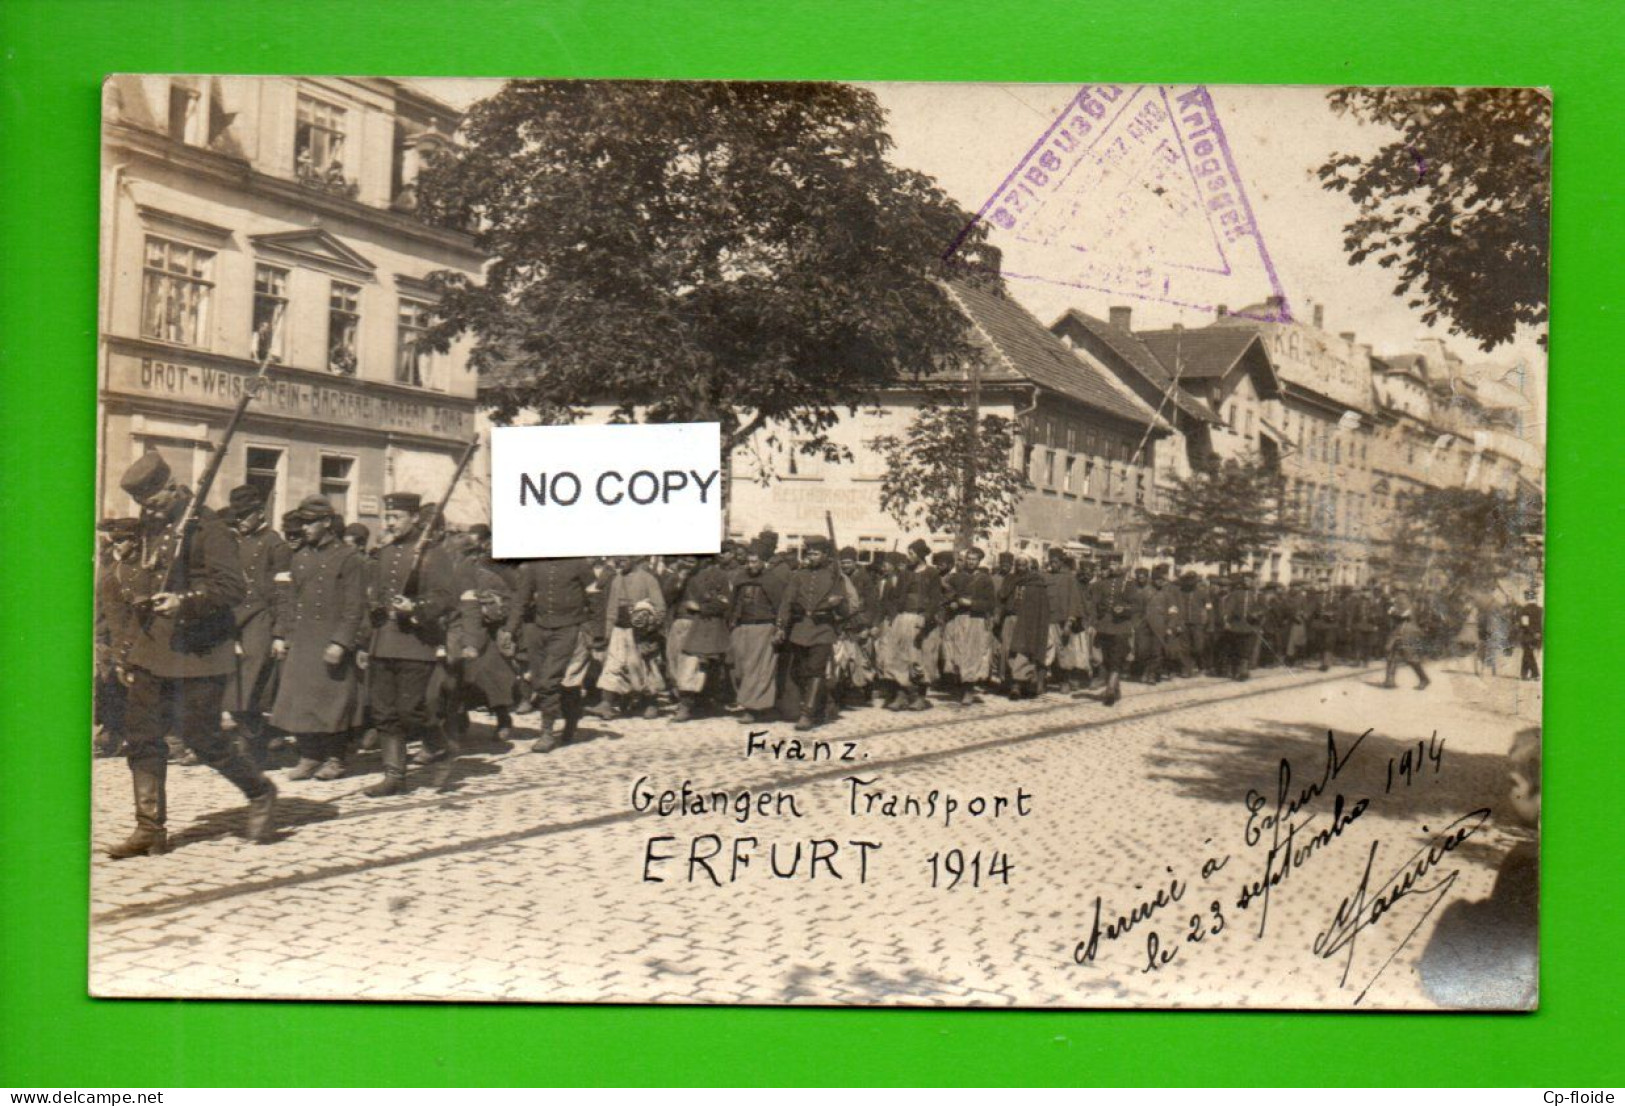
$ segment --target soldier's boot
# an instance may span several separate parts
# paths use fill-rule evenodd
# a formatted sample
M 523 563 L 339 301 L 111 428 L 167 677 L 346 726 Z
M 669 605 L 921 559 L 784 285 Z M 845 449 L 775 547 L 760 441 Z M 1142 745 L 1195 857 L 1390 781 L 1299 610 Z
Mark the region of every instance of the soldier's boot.
M 320 781 L 333 781 L 341 778 L 347 773 L 347 766 L 342 755 L 333 755 L 324 760 L 314 774 L 313 778 Z
M 967 682 L 960 686 L 959 704 L 965 706 L 975 705 L 980 702 L 975 685 Z
M 164 756 L 129 761 L 135 805 L 136 829 L 128 838 L 106 850 L 106 855 L 113 860 L 160 855 L 167 851 L 165 784 L 167 760 Z
M 1411 661 L 1410 666 L 1414 671 L 1418 678 L 1417 690 L 1424 690 L 1430 685 L 1431 681 L 1419 661 Z
M 1397 687 L 1395 679 L 1398 665 L 1397 658 L 1390 656 L 1386 664 L 1384 680 L 1380 686 L 1386 689 L 1392 689 Z
M 302 755 L 298 763 L 288 772 L 287 779 L 291 781 L 300 781 L 307 780 L 315 776 L 324 762 L 314 757 Z
M 378 750 L 380 746 L 380 739 L 376 727 L 367 727 L 359 746 L 360 751 L 369 752 Z
M 890 711 L 898 711 L 906 709 L 910 696 L 907 688 L 897 684 L 892 690 L 883 704 L 883 709 Z
M 530 752 L 540 754 L 550 753 L 559 747 L 559 741 L 554 731 L 558 721 L 545 712 L 541 715 L 539 738 L 532 744 Z
M 574 740 L 582 717 L 584 713 L 581 688 L 564 688 L 561 697 L 561 711 L 563 718 L 563 727 L 561 735 L 561 744 L 568 745 Z
M 801 696 L 801 710 L 800 715 L 794 727 L 797 731 L 806 731 L 815 728 L 819 723 L 819 701 L 823 694 L 825 682 L 823 678 L 815 678 L 808 681 Z
M 679 692 L 676 708 L 671 720 L 675 722 L 684 722 L 694 719 L 694 694 L 687 692 Z
M 431 765 L 429 775 L 431 786 L 438 790 L 444 790 L 450 782 L 461 752 L 462 745 L 456 740 L 448 739 L 445 744 L 442 757 Z
M 907 691 L 907 697 L 902 709 L 908 711 L 924 711 L 930 709 L 931 705 L 924 687 L 919 685 L 910 685 Z
M 597 705 L 586 712 L 602 720 L 613 720 L 619 717 L 620 713 L 619 696 L 611 692 L 603 692 Z
M 828 682 L 824 681 L 825 685 L 820 711 L 817 716 L 822 724 L 827 724 L 839 721 L 842 703 L 839 696 L 828 686 Z
M 363 795 L 373 798 L 388 797 L 403 793 L 406 789 L 405 779 L 406 767 L 406 743 L 403 734 L 380 734 L 380 742 L 383 765 L 383 776 L 378 782 L 363 790 Z
M 273 783 L 259 768 L 229 745 L 224 745 L 219 754 L 205 757 L 202 761 L 239 789 L 249 801 L 245 837 L 255 843 L 267 843 L 273 839 L 274 829 L 273 823 L 277 792 Z
M 513 724 L 511 710 L 499 707 L 492 710 L 495 717 L 495 731 L 492 740 L 499 745 L 505 745 L 511 743 Z
M 274 821 L 275 810 L 278 794 L 275 785 L 268 779 L 264 779 L 264 790 L 258 794 L 250 797 L 245 830 L 245 836 L 249 841 L 260 844 L 268 843 L 274 839 L 275 826 Z
M 1104 692 L 1101 699 L 1103 705 L 1110 706 L 1114 705 L 1121 699 L 1120 680 L 1120 674 L 1114 671 L 1108 675 Z

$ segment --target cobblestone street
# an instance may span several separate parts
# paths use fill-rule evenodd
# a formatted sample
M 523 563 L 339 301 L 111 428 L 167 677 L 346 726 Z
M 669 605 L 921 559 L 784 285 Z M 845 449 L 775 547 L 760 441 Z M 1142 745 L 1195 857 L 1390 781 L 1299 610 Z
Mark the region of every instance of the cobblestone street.
M 424 784 L 398 799 L 364 799 L 377 757 L 362 757 L 351 777 L 330 783 L 279 781 L 283 834 L 269 846 L 240 841 L 241 797 L 207 768 L 170 768 L 170 855 L 120 862 L 94 860 L 90 980 L 96 995 L 561 1001 L 1072 1006 L 1147 1005 L 1348 1006 L 1369 984 L 1363 1007 L 1429 1007 L 1414 968 L 1442 901 L 1488 895 L 1500 857 L 1527 833 L 1505 818 L 1503 757 L 1517 729 L 1539 721 L 1539 684 L 1473 675 L 1463 659 L 1439 665 L 1428 691 L 1379 689 L 1380 669 L 1266 672 L 1246 684 L 1203 678 L 1147 687 L 1132 683 L 1116 708 L 1062 696 L 899 714 L 865 708 L 815 732 L 836 759 L 788 760 L 763 747 L 746 756 L 748 729 L 731 720 L 587 722 L 577 745 L 534 756 L 523 728 L 510 750 L 471 746 L 444 794 Z M 1369 864 L 1373 889 L 1451 823 L 1476 808 L 1490 808 L 1489 820 L 1443 859 L 1430 878 L 1459 873 L 1443 892 L 1402 898 L 1348 950 L 1321 959 L 1313 947 Z M 1338 771 L 1290 820 L 1300 838 L 1345 825 L 1299 862 L 1265 900 L 1238 906 L 1241 890 L 1264 874 L 1282 758 L 1290 760 L 1292 796 L 1328 773 L 1328 729 L 1335 735 Z M 645 789 L 789 795 L 763 811 L 663 815 L 633 798 L 641 777 Z M 122 760 L 100 760 L 94 766 L 97 844 L 128 831 L 130 783 Z M 1181 896 L 1077 962 L 1094 929 L 1097 896 L 1104 926 L 1176 882 Z M 853 800 L 853 790 L 957 798 L 951 818 L 887 814 L 882 801 Z M 1149 933 L 1172 960 L 1146 971 Z M 1253 827 L 1262 837 L 1248 842 L 1248 790 L 1261 792 Z M 767 744 L 793 736 L 783 723 L 765 727 Z

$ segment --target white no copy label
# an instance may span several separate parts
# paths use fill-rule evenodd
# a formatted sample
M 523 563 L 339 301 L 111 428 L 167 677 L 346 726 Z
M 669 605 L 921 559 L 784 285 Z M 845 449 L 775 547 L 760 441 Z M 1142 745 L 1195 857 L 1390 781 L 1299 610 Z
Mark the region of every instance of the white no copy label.
M 714 553 L 720 551 L 721 519 L 720 426 L 715 423 L 494 427 L 491 435 L 493 556 L 500 559 L 635 554 Z

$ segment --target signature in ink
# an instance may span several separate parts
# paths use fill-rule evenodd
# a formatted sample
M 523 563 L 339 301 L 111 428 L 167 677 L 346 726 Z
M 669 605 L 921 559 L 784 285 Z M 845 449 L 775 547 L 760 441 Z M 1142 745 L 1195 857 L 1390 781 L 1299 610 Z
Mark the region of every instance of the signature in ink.
M 1489 808 L 1478 808 L 1460 817 L 1433 835 L 1431 839 L 1403 862 L 1394 873 L 1373 889 L 1371 870 L 1381 841 L 1373 841 L 1359 885 L 1338 907 L 1330 924 L 1315 937 L 1312 950 L 1322 959 L 1330 959 L 1341 953 L 1347 953 L 1340 986 L 1346 986 L 1361 933 L 1376 924 L 1408 896 L 1432 897 L 1430 904 L 1367 982 L 1353 1002 L 1357 1005 L 1442 901 L 1460 874 L 1458 870 L 1439 870 L 1440 865 L 1448 855 L 1485 826 L 1491 816 Z

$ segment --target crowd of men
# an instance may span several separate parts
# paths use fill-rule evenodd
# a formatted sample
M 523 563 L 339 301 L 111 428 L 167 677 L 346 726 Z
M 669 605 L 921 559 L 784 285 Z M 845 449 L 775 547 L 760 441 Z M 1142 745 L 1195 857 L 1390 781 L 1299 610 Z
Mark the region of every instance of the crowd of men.
M 1064 693 L 1116 704 L 1124 678 L 1149 683 L 1201 674 L 1245 680 L 1257 666 L 1361 664 L 1387 657 L 1386 687 L 1405 663 L 1426 688 L 1421 621 L 1410 599 L 1387 588 L 1258 587 L 1252 572 L 1216 577 L 1079 562 L 1057 549 L 1045 556 L 934 551 L 924 540 L 861 564 L 855 550 L 818 537 L 784 551 L 771 531 L 710 556 L 493 561 L 488 526 L 443 533 L 434 507 L 408 491 L 385 496 L 385 533 L 373 551 L 366 526 L 345 523 L 323 496 L 308 496 L 273 528 L 259 487 L 235 487 L 223 513 L 200 509 L 188 535 L 180 534 L 191 496 L 155 452 L 127 470 L 120 484 L 141 506 L 140 518 L 106 520 L 97 593 L 97 724 L 102 751 L 126 756 L 133 780 L 137 830 L 108 853 L 117 859 L 165 851 L 165 778 L 170 757 L 214 767 L 249 799 L 248 837 L 271 839 L 277 790 L 265 772 L 278 745 L 292 743 L 299 757 L 285 779 L 337 779 L 349 772 L 357 749 L 377 748 L 383 771 L 363 794 L 381 798 L 402 792 L 414 763 L 441 787 L 469 733 L 469 710 L 489 710 L 499 744 L 510 739 L 514 713 L 540 712 L 536 753 L 550 753 L 575 739 L 583 716 L 690 719 L 728 714 L 747 726 L 781 719 L 810 730 L 857 706 L 921 712 L 937 702 L 969 706 L 988 693 L 1020 698 Z

